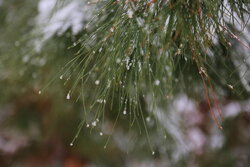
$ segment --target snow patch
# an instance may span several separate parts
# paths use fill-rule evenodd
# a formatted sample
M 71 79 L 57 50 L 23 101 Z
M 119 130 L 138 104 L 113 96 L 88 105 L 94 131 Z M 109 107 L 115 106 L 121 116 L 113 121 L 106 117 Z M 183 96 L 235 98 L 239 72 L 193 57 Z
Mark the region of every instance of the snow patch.
M 40 0 L 38 4 L 38 13 L 39 13 L 36 19 L 37 29 L 37 31 L 42 33 L 42 40 L 35 42 L 36 48 L 38 52 L 41 48 L 44 42 L 49 39 L 53 36 L 56 35 L 60 36 L 64 33 L 69 29 L 71 29 L 74 36 L 78 33 L 83 29 L 84 23 L 90 19 L 92 15 L 92 7 L 85 2 L 86 1 L 78 0 L 65 0 L 63 3 L 56 0 Z

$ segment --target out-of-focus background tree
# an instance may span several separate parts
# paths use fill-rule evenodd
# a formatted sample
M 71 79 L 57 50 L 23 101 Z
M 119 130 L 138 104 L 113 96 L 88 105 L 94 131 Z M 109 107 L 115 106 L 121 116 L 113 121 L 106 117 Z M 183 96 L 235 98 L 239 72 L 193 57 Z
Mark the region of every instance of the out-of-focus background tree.
M 249 83 L 250 73 L 249 68 L 250 62 L 249 51 L 233 38 L 229 52 L 235 72 L 239 76 L 238 82 L 228 86 L 228 90 L 222 92 L 218 99 L 223 115 L 224 120 L 223 124 L 224 130 L 219 130 L 211 117 L 206 99 L 195 94 L 178 91 L 169 105 L 164 108 L 157 108 L 154 114 L 147 114 L 146 123 L 149 133 L 150 142 L 147 141 L 146 136 L 140 133 L 140 129 L 136 127 L 129 128 L 125 112 L 112 131 L 116 113 L 111 111 L 108 115 L 105 123 L 102 127 L 90 129 L 84 126 L 73 146 L 69 145 L 75 136 L 84 113 L 82 104 L 76 94 L 67 101 L 67 94 L 74 81 L 61 76 L 62 67 L 71 60 L 74 54 L 80 47 L 68 48 L 81 36 L 86 33 L 83 27 L 92 17 L 94 5 L 83 0 L 60 1 L 52 0 L 41 0 L 37 1 L 31 0 L 22 1 L 10 0 L 0 0 L 0 167 L 28 166 L 34 167 L 45 166 L 84 167 L 120 166 L 129 167 L 164 167 L 181 166 L 245 167 L 250 166 L 250 88 Z M 241 40 L 249 46 L 250 36 L 250 25 L 242 32 L 239 27 L 232 27 L 232 30 L 241 36 Z M 110 135 L 111 139 L 107 148 L 103 148 Z M 232 86 L 240 87 L 235 94 L 232 90 Z M 149 144 L 153 146 L 154 153 L 151 153 Z M 164 110 L 173 112 L 165 114 Z

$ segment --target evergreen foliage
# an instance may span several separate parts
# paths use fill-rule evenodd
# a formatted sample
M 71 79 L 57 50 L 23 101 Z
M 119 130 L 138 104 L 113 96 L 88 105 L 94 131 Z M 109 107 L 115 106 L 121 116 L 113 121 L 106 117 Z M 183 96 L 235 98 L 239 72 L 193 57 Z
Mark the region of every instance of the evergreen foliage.
M 0 37 L 0 83 L 1 95 L 0 104 L 16 103 L 21 100 L 31 92 L 41 98 L 47 98 L 51 100 L 54 106 L 50 115 L 49 124 L 43 129 L 49 129 L 48 136 L 56 130 L 56 135 L 67 136 L 64 140 L 64 144 L 70 146 L 76 143 L 72 149 L 81 149 L 81 153 L 93 161 L 95 154 L 101 155 L 106 154 L 102 161 L 117 161 L 120 152 L 129 152 L 131 156 L 141 157 L 149 155 L 144 150 L 150 149 L 150 153 L 156 157 L 164 159 L 169 158 L 169 163 L 174 162 L 180 166 L 190 166 L 192 155 L 187 154 L 193 151 L 185 133 L 195 129 L 212 138 L 210 133 L 217 134 L 216 127 L 227 126 L 235 120 L 242 120 L 242 116 L 232 119 L 227 119 L 223 124 L 223 107 L 231 100 L 238 100 L 243 107 L 239 110 L 247 111 L 249 92 L 249 37 L 244 34 L 245 29 L 249 32 L 250 2 L 242 0 L 147 0 L 93 0 L 88 3 L 86 11 L 95 9 L 93 17 L 83 29 L 75 32 L 71 24 L 75 23 L 70 16 L 56 22 L 57 12 L 65 14 L 69 0 L 57 1 L 55 8 L 48 14 L 52 15 L 40 22 L 33 18 L 41 12 L 37 8 L 37 2 L 30 0 L 23 2 L 5 1 L 1 4 L 0 0 Z M 187 94 L 189 98 L 197 102 L 193 104 L 205 113 L 210 110 L 210 115 L 216 123 L 211 126 L 208 119 L 202 119 L 208 121 L 199 124 L 186 121 L 186 115 L 177 111 L 175 107 L 180 94 Z M 247 126 L 240 124 L 236 127 L 230 127 L 234 130 L 225 129 L 225 143 L 222 148 L 218 146 L 218 150 L 212 157 L 204 155 L 204 163 L 201 159 L 200 164 L 217 161 L 217 156 L 222 154 L 227 157 L 231 139 L 242 126 L 244 131 Z M 25 118 L 22 122 L 28 127 L 28 120 L 34 116 L 35 121 L 41 119 L 36 114 L 29 117 L 24 114 Z M 108 148 L 110 152 L 101 154 L 103 145 L 105 149 L 110 139 L 115 142 Z M 46 23 L 52 21 L 56 24 L 51 26 L 53 31 L 47 31 Z M 196 109 L 190 114 L 195 117 L 200 113 Z M 229 166 L 234 163 L 220 162 L 221 166 Z M 82 20 L 83 26 L 90 16 Z M 9 8 L 15 8 L 13 13 L 9 12 Z M 208 145 L 208 151 L 213 150 L 212 146 Z M 62 20 L 71 22 L 63 25 Z M 247 137 L 241 143 L 248 142 Z M 94 146 L 96 153 L 91 153 Z M 81 122 L 78 129 L 75 127 Z M 117 165 L 121 162 L 112 162 Z M 45 137 L 41 135 L 39 139 Z
M 96 1 L 97 10 L 96 14 L 86 27 L 86 34 L 77 42 L 73 46 L 77 45 L 81 48 L 76 54 L 73 60 L 68 64 L 68 69 L 73 68 L 73 72 L 76 76 L 75 84 L 69 92 L 68 97 L 74 91 L 78 84 L 82 86 L 82 95 L 83 103 L 87 100 L 92 101 L 90 106 L 85 106 L 86 116 L 83 118 L 89 120 L 88 114 L 93 121 L 104 116 L 104 108 L 112 109 L 115 106 L 118 110 L 118 117 L 122 112 L 131 114 L 130 125 L 133 125 L 138 119 L 142 119 L 145 127 L 144 115 L 146 110 L 152 113 L 155 109 L 163 104 L 177 93 L 190 90 L 192 95 L 198 95 L 202 93 L 202 97 L 207 101 L 212 115 L 219 128 L 222 128 L 219 120 L 212 108 L 214 106 L 221 116 L 220 106 L 219 108 L 216 94 L 221 94 L 221 89 L 227 92 L 234 90 L 242 95 L 248 96 L 248 93 L 244 90 L 244 86 L 237 82 L 241 76 L 233 72 L 236 68 L 232 61 L 228 55 L 228 51 L 230 47 L 230 39 L 234 38 L 249 51 L 249 47 L 239 39 L 239 37 L 232 33 L 229 25 L 240 25 L 244 30 L 249 18 L 249 2 L 235 0 L 223 1 L 159 0 L 146 1 L 134 0 L 121 1 L 119 0 L 111 0 L 107 1 Z M 150 99 L 146 106 L 141 104 Z M 222 71 L 216 70 L 219 65 Z M 65 73 L 71 77 L 71 73 Z

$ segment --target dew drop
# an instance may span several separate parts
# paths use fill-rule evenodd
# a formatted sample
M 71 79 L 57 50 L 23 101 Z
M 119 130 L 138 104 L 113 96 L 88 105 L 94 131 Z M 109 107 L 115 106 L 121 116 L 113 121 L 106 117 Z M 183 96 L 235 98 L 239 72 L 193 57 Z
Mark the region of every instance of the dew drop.
M 67 101 L 68 100 L 71 98 L 70 95 L 70 91 L 69 91 L 66 97 Z
M 63 75 L 61 75 L 60 77 L 61 81 L 63 79 Z
M 95 82 L 95 85 L 99 85 L 100 83 L 99 79 L 98 81 L 97 79 Z
M 125 111 L 124 109 L 123 114 L 126 115 L 127 113 L 126 109 Z
M 178 49 L 176 53 L 176 55 L 180 55 L 181 53 L 181 49 Z
M 154 84 L 157 86 L 161 85 L 160 84 L 160 80 L 155 80 Z
M 70 143 L 71 148 L 73 145 L 73 143 Z
M 103 136 L 103 134 L 104 133 L 100 132 L 100 136 Z
M 150 122 L 151 118 L 149 117 L 147 117 L 146 120 L 148 122 Z
M 119 58 L 117 58 L 116 61 L 117 64 L 121 63 L 121 59 Z
M 228 87 L 233 90 L 234 88 L 232 85 L 228 84 Z
M 152 155 L 155 155 L 155 153 L 156 152 L 152 151 Z
M 99 54 L 102 50 L 102 46 L 99 50 Z
M 42 92 L 43 91 L 38 91 L 39 96 Z
M 97 126 L 96 125 L 96 121 L 93 121 L 92 124 L 93 127 Z
M 110 31 L 113 32 L 114 32 L 115 28 L 114 30 L 114 27 L 111 27 Z

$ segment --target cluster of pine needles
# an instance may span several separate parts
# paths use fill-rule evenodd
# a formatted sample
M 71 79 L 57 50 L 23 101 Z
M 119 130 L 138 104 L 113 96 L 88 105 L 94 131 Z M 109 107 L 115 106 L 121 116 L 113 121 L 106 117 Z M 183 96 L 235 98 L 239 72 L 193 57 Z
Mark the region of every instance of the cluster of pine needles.
M 248 22 L 250 10 L 249 2 L 242 0 L 229 0 L 225 1 L 211 0 L 152 0 L 148 1 L 144 0 L 101 0 L 97 1 L 90 1 L 89 5 L 96 5 L 96 12 L 92 19 L 86 26 L 84 30 L 87 33 L 71 46 L 80 48 L 71 61 L 65 66 L 60 78 L 69 80 L 71 78 L 75 79 L 74 83 L 67 96 L 69 100 L 74 93 L 79 93 L 79 86 L 81 91 L 77 100 L 82 100 L 84 115 L 83 121 L 80 126 L 75 141 L 83 125 L 95 127 L 97 123 L 105 118 L 106 111 L 116 111 L 115 125 L 121 115 L 129 115 L 129 126 L 142 125 L 147 133 L 145 116 L 154 111 L 156 107 L 164 106 L 177 93 L 185 87 L 192 90 L 199 83 L 203 88 L 198 90 L 201 95 L 207 102 L 209 106 L 211 114 L 218 127 L 222 129 L 221 123 L 222 116 L 217 98 L 217 86 L 234 89 L 234 83 L 230 83 L 230 78 L 226 78 L 219 73 L 213 65 L 217 62 L 221 63 L 220 68 L 226 69 L 228 64 L 220 60 L 228 57 L 225 52 L 231 47 L 230 40 L 235 39 L 244 47 L 250 50 L 247 44 L 243 43 L 237 35 L 235 35 L 229 25 L 233 25 L 238 24 L 244 29 Z M 216 107 L 216 112 L 211 108 Z M 233 72 L 229 70 L 229 75 Z M 196 80 L 196 84 L 191 84 Z

